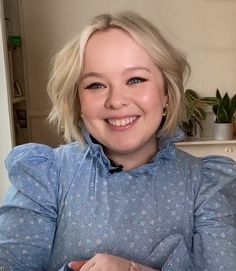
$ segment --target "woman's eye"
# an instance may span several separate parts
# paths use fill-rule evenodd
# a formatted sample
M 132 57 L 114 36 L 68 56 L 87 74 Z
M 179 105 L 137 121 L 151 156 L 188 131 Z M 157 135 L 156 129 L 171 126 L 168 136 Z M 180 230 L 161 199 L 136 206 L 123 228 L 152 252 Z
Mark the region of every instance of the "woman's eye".
M 147 79 L 139 77 L 134 77 L 130 79 L 129 79 L 127 84 L 129 85 L 133 84 L 137 84 L 147 81 Z
M 105 87 L 102 83 L 96 82 L 94 83 L 92 83 L 85 87 L 85 89 L 98 89 L 105 88 Z

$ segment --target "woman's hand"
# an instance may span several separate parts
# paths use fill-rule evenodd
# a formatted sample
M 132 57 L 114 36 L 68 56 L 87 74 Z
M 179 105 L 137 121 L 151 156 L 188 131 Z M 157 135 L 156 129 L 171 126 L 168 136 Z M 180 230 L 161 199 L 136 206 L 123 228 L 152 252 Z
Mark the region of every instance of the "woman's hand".
M 75 261 L 70 263 L 69 266 L 73 271 L 125 271 L 157 271 L 159 270 L 155 269 L 132 262 L 120 257 L 107 254 L 103 254 L 99 253 L 94 256 L 94 257 L 87 261 Z
M 131 271 L 129 270 L 135 271 L 137 270 L 134 270 L 130 269 L 131 263 L 127 260 L 119 257 L 106 254 L 104 254 L 98 253 L 100 254 L 96 254 L 93 258 L 87 261 L 70 262 L 69 267 L 75 271 L 103 271 Z
M 82 266 L 88 261 L 86 260 L 82 261 L 74 261 L 69 263 L 70 270 L 71 269 L 74 271 L 79 271 Z

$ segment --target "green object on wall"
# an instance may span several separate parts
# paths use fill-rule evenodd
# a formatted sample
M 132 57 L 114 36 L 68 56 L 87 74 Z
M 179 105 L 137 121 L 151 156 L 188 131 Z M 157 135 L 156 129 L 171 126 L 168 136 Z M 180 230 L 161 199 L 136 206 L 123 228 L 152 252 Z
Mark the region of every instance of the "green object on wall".
M 22 43 L 21 36 L 9 36 L 8 38 L 8 42 L 14 47 L 21 47 Z

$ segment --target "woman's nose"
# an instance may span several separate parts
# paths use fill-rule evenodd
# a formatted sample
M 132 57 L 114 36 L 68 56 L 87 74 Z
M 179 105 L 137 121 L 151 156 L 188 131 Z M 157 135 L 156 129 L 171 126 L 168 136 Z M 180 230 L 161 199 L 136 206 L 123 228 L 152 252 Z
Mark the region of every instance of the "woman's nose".
M 115 87 L 117 88 L 112 87 L 114 88 L 110 88 L 108 94 L 105 104 L 105 108 L 106 107 L 110 109 L 119 109 L 123 107 L 123 106 L 127 106 L 129 103 L 129 98 L 127 94 L 125 89 L 121 87 Z

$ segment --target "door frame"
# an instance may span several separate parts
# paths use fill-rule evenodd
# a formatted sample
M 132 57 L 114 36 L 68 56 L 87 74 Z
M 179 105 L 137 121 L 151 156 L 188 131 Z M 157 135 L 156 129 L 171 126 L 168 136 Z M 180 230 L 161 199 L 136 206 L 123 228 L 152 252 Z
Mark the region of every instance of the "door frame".
M 0 204 L 1 204 L 6 192 L 9 187 L 9 183 L 8 178 L 7 171 L 5 167 L 4 161 L 7 155 L 13 147 L 14 137 L 12 110 L 10 91 L 10 81 L 8 61 L 7 50 L 7 45 L 5 23 L 3 0 L 0 0 Z

